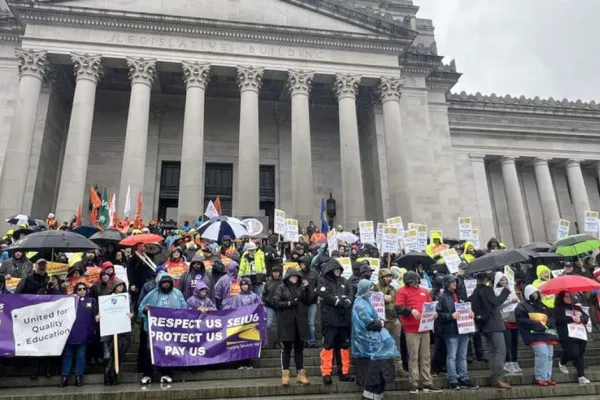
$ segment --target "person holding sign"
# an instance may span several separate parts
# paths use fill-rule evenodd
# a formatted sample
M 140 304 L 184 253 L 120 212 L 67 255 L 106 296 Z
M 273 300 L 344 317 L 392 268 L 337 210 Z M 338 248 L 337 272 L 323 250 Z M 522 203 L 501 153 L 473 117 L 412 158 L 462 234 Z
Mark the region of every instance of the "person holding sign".
M 573 304 L 573 298 L 570 292 L 563 291 L 556 295 L 554 313 L 559 340 L 563 351 L 562 357 L 559 362 L 559 368 L 562 373 L 569 374 L 566 364 L 571 360 L 575 366 L 577 371 L 578 381 L 581 384 L 590 384 L 591 382 L 585 377 L 584 372 L 585 364 L 584 357 L 587 341 L 587 334 L 585 330 L 585 326 L 588 322 L 589 316 L 583 312 L 581 306 L 577 304 Z
M 357 293 L 352 312 L 352 354 L 355 366 L 357 384 L 364 387 L 363 398 L 370 399 L 382 399 L 386 383 L 393 382 L 395 377 L 394 359 L 400 357 L 396 342 L 385 328 L 385 322 L 378 315 L 370 299 L 375 287 L 370 280 L 364 279 L 357 284 Z
M 500 295 L 505 287 L 511 291 L 511 294 L 500 307 L 501 314 L 506 328 L 504 332 L 506 352 L 504 371 L 508 373 L 521 373 L 522 371 L 517 362 L 518 356 L 518 328 L 515 319 L 514 311 L 519 300 L 514 290 L 514 283 L 502 272 L 499 271 L 495 273 L 494 286 L 495 295 Z
M 558 337 L 555 330 L 549 323 L 549 311 L 542 301 L 539 291 L 532 285 L 527 285 L 524 290 L 524 300 L 518 304 L 515 310 L 515 316 L 519 331 L 524 343 L 531 346 L 534 352 L 535 359 L 534 364 L 536 385 L 540 386 L 553 386 L 557 384 L 552 379 L 552 370 L 553 348 L 557 341 Z

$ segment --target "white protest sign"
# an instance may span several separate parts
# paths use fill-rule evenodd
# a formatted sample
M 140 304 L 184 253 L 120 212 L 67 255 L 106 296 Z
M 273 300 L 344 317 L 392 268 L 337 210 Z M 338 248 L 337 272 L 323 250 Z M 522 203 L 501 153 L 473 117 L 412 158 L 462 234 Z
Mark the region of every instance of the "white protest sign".
M 475 279 L 465 279 L 464 282 L 465 287 L 467 296 L 467 298 L 471 297 L 471 296 L 475 289 L 477 285 L 477 280 Z
M 373 221 L 359 221 L 359 226 L 360 240 L 362 244 L 368 243 L 372 244 L 375 243 L 375 236 L 374 225 Z
M 504 268 L 504 274 L 507 278 L 509 286 L 509 289 L 513 289 L 516 282 L 515 279 L 515 273 L 512 268 L 508 265 L 507 264 Z
M 375 284 L 376 286 L 379 282 L 378 277 L 379 277 L 380 263 L 380 259 L 376 258 L 366 258 L 367 262 L 368 261 L 371 268 L 373 270 L 371 276 L 371 282 Z
M 15 356 L 60 356 L 66 343 L 76 318 L 76 302 L 78 298 L 70 295 L 55 301 L 40 303 L 13 309 L 11 313 L 13 334 L 15 346 Z M 92 299 L 88 299 L 83 302 L 79 302 L 78 307 L 86 307 L 88 302 L 93 307 Z
M 381 245 L 383 238 L 383 231 L 387 224 L 379 222 L 377 223 L 376 238 L 375 237 L 376 241 L 377 242 L 379 251 L 381 252 Z
M 286 231 L 285 214 L 285 212 L 281 210 L 275 208 L 274 213 L 274 233 L 280 235 L 284 235 Z
M 568 337 L 588 341 L 587 332 L 585 325 L 581 324 L 572 323 L 567 325 L 568 327 Z
M 583 306 L 581 307 L 583 311 L 588 317 L 588 321 L 586 325 L 586 329 L 588 333 L 591 333 L 592 331 L 592 322 L 590 317 L 589 319 L 590 313 L 589 315 L 590 309 L 590 307 L 588 306 Z
M 114 272 L 116 277 L 121 280 L 125 282 L 127 288 L 129 288 L 129 283 L 127 275 L 127 271 L 125 267 L 121 265 L 114 265 Z
M 595 235 L 596 237 L 598 234 L 598 221 L 599 213 L 595 211 L 586 211 L 585 214 L 584 227 L 584 231 Z
M 336 228 L 332 228 L 327 234 L 328 251 L 330 256 L 331 257 L 333 253 L 338 251 L 338 242 L 336 238 L 337 233 L 335 229 Z
M 294 219 L 285 219 L 285 225 L 286 229 L 284 237 L 286 242 L 298 242 L 299 240 L 299 235 L 298 220 Z
M 393 228 L 397 228 L 397 239 L 399 242 L 399 249 L 402 249 L 404 247 L 403 240 L 404 232 L 404 228 L 402 218 L 398 216 L 399 217 L 388 218 L 387 221 L 387 225 Z
M 385 320 L 385 305 L 384 294 L 380 292 L 374 292 L 371 296 L 370 300 L 377 313 L 379 318 L 383 320 Z
M 100 296 L 98 299 L 98 303 L 100 319 L 100 336 L 110 336 L 122 333 L 131 332 L 131 320 L 128 315 L 131 313 L 130 306 L 129 293 L 122 293 L 105 296 Z
M 481 244 L 479 230 L 478 228 L 473 228 L 472 231 L 472 236 L 471 241 L 475 247 L 477 249 L 481 249 Z
M 459 217 L 458 220 L 459 240 L 471 240 L 473 235 L 473 226 L 471 217 Z
M 450 273 L 453 274 L 457 273 L 459 266 L 462 262 L 461 258 L 457 253 L 455 249 L 449 249 L 447 250 L 443 250 L 440 254 L 442 258 L 443 258 Z
M 419 249 L 419 251 L 424 252 L 427 246 L 427 225 L 418 225 L 417 230 L 417 237 Z
M 398 253 L 399 248 L 398 243 L 397 235 L 398 229 L 387 226 L 384 229 L 383 233 L 382 248 L 381 253 Z
M 352 275 L 353 271 L 352 270 L 352 262 L 350 258 L 346 257 L 343 257 L 339 258 L 335 258 L 342 266 L 343 267 L 343 271 L 341 276 L 346 279 L 349 279 Z
M 404 246 L 407 253 L 412 252 L 419 252 L 418 233 L 416 229 L 411 229 L 409 230 L 404 231 Z
M 560 269 L 558 270 L 552 270 L 551 273 L 554 279 L 555 278 L 563 275 L 564 271 L 564 269 Z
M 437 303 L 439 302 L 428 302 L 423 304 L 423 308 L 421 313 L 421 317 L 418 331 L 423 332 L 430 331 L 434 329 L 434 325 Z
M 569 236 L 570 228 L 570 221 L 562 219 L 560 219 L 558 225 L 557 235 L 556 239 L 557 241 L 565 238 Z
M 471 315 L 471 302 L 465 303 L 455 303 L 455 309 L 460 315 L 457 322 L 458 331 L 459 335 L 464 334 L 472 333 L 476 330 L 475 326 L 475 322 Z

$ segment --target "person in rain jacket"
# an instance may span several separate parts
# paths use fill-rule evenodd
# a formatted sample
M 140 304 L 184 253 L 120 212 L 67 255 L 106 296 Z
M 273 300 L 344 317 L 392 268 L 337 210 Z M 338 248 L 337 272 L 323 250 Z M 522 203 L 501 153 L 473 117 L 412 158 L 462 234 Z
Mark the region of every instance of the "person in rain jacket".
M 315 324 L 317 313 L 317 305 L 318 297 L 316 292 L 318 283 L 318 273 L 310 267 L 311 261 L 310 256 L 306 255 L 299 260 L 300 273 L 302 276 L 303 285 L 305 280 L 308 284 L 310 289 L 309 293 L 308 318 L 309 337 L 307 344 L 309 348 L 317 348 L 316 335 L 316 328 Z
M 379 283 L 376 289 L 384 295 L 385 309 L 385 327 L 394 339 L 399 350 L 400 348 L 400 339 L 402 327 L 396 312 L 395 299 L 396 289 L 393 288 L 391 284 L 392 278 L 392 274 L 390 270 L 386 268 L 382 268 L 379 272 Z M 401 371 L 402 369 L 402 362 L 399 353 L 398 356 L 395 360 L 395 366 L 396 370 Z
M 218 281 L 215 286 L 215 300 L 217 308 L 221 309 L 223 305 L 230 297 L 235 296 L 239 294 L 241 290 L 240 285 L 240 280 L 238 274 L 238 264 L 233 261 L 231 261 L 229 266 L 227 275 L 222 276 Z
M 188 298 L 186 302 L 189 309 L 194 309 L 201 312 L 205 313 L 209 311 L 215 311 L 216 307 L 208 295 L 209 289 L 205 282 L 201 280 L 197 280 L 195 286 L 192 296 Z
M 275 294 L 277 289 L 281 284 L 283 280 L 281 275 L 282 267 L 275 265 L 272 270 L 272 276 L 267 279 L 263 293 L 262 300 L 265 305 L 266 309 L 267 319 L 267 328 L 270 328 L 276 319 L 275 301 Z
M 488 242 L 486 248 L 487 246 L 487 253 L 498 250 L 506 249 L 506 246 L 502 243 L 500 243 L 497 239 L 492 237 Z
M 188 308 L 181 292 L 174 287 L 174 280 L 167 272 L 161 272 L 158 277 L 158 286 L 153 290 L 141 301 L 137 312 L 143 321 L 143 329 L 148 333 L 148 312 L 151 307 L 156 307 L 180 309 Z M 150 345 L 148 349 L 143 370 L 143 377 L 141 381 L 142 385 L 146 385 L 151 383 L 151 378 L 153 371 L 153 367 L 150 354 Z M 161 383 L 173 383 L 168 369 L 163 367 L 158 367 L 161 377 Z
M 511 291 L 511 295 L 504 301 L 500 307 L 500 311 L 505 325 L 504 337 L 505 341 L 506 353 L 504 371 L 508 373 L 521 373 L 522 371 L 518 364 L 518 328 L 515 319 L 515 314 L 514 310 L 519 300 L 514 291 L 514 288 L 510 288 L 508 279 L 506 275 L 499 271 L 495 275 L 493 288 L 498 297 L 506 286 Z
M 100 296 L 110 295 L 113 291 L 113 286 L 115 278 L 113 265 L 109 261 L 102 264 L 102 269 L 99 275 L 99 281 L 91 287 L 90 295 L 96 299 Z
M 32 271 L 24 278 L 20 280 L 15 290 L 15 294 L 37 294 L 38 292 L 46 287 L 50 279 L 46 271 L 47 267 L 47 261 L 44 259 L 38 259 Z
M 370 280 L 362 279 L 357 285 L 357 291 L 352 310 L 352 356 L 354 360 L 357 384 L 364 387 L 363 398 L 370 399 L 382 399 L 386 383 L 393 382 L 395 378 L 395 372 L 394 359 L 400 357 L 396 342 L 390 334 L 384 327 L 385 321 L 380 319 L 370 300 L 374 287 Z
M 353 275 L 348 279 L 348 283 L 354 296 L 356 293 L 356 287 L 358 283 L 361 279 L 366 279 L 370 280 L 373 270 L 368 261 L 364 259 L 358 259 L 356 264 L 358 264 L 358 271 L 354 270 L 353 266 Z
M 247 245 L 247 247 L 241 258 L 241 262 L 239 271 L 239 275 L 243 278 L 249 279 L 252 283 L 252 290 L 261 298 L 267 275 L 264 252 L 260 249 L 259 249 L 255 243 L 251 241 Z
M 274 297 L 274 305 L 277 315 L 277 333 L 278 339 L 282 344 L 281 362 L 282 372 L 282 385 L 286 386 L 290 384 L 290 363 L 292 347 L 294 350 L 294 356 L 297 375 L 297 383 L 305 385 L 309 384 L 304 367 L 303 351 L 304 349 L 304 341 L 309 338 L 307 315 L 307 307 L 309 304 L 311 293 L 311 287 L 307 281 L 302 281 L 302 275 L 294 268 L 289 268 L 286 272 L 282 283 L 277 288 Z
M 23 251 L 16 250 L 10 259 L 4 262 L 0 266 L 0 275 L 4 275 L 5 279 L 15 278 L 19 279 L 23 279 L 31 273 L 33 269 L 33 264 L 28 260 Z
M 536 288 L 539 288 L 543 284 L 547 282 L 552 278 L 552 274 L 550 268 L 545 265 L 538 265 L 536 269 L 536 273 L 537 279 L 533 281 L 532 285 Z M 542 301 L 548 309 L 553 309 L 555 301 L 555 295 L 542 295 Z
M 251 282 L 248 278 L 243 278 L 240 283 L 240 292 L 238 295 L 232 296 L 226 299 L 223 303 L 223 310 L 237 309 L 238 308 L 255 304 L 262 304 L 262 299 L 251 290 L 252 286 Z
M 214 296 L 214 283 L 211 272 L 206 270 L 204 262 L 202 261 L 202 257 L 195 254 L 191 261 L 189 269 L 180 277 L 178 286 L 183 295 L 186 300 L 190 298 L 196 290 L 197 282 L 201 281 L 204 282 L 208 289 L 208 297 L 213 300 Z
M 336 259 L 330 258 L 323 268 L 317 291 L 318 295 L 321 299 L 321 323 L 323 331 L 323 348 L 320 354 L 321 364 L 321 372 L 324 384 L 328 385 L 332 384 L 332 375 L 334 354 L 336 350 L 340 351 L 342 364 L 340 381 L 352 382 L 354 378 L 349 375 L 351 361 L 350 352 L 351 312 L 354 294 L 345 278 L 342 277 L 343 267 Z
M 472 242 L 468 241 L 466 243 L 465 241 L 462 257 L 467 263 L 471 263 L 472 262 L 477 258 L 483 255 L 483 252 L 475 248 L 475 246 Z
M 441 251 L 448 249 L 448 245 L 447 245 L 442 242 L 442 238 L 439 232 L 433 232 L 431 236 L 431 242 L 426 248 L 426 254 L 433 258 L 439 255 Z

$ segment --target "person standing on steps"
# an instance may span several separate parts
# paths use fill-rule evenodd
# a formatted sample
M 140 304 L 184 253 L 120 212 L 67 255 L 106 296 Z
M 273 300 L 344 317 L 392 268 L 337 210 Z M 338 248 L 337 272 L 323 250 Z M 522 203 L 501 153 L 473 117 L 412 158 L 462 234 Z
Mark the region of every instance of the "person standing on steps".
M 382 268 L 379 272 L 379 285 L 377 286 L 377 290 L 384 294 L 385 306 L 385 327 L 395 341 L 399 351 L 400 347 L 400 339 L 402 328 L 402 326 L 397 315 L 395 303 L 396 290 L 391 286 L 392 274 L 390 270 L 386 268 Z M 395 359 L 395 368 L 398 373 L 403 373 L 401 356 L 398 351 L 398 354 Z
M 274 300 L 277 288 L 282 284 L 282 279 L 281 275 L 282 269 L 280 265 L 276 265 L 271 269 L 272 276 L 268 277 L 263 291 L 262 300 L 264 304 L 266 309 L 267 329 L 270 329 L 272 325 L 276 320 L 276 309 Z
M 495 273 L 494 284 L 494 290 L 497 295 L 500 295 L 505 287 L 511 290 L 511 294 L 500 307 L 501 315 L 506 329 L 504 333 L 506 351 L 506 355 L 504 367 L 504 371 L 508 373 L 523 373 L 517 362 L 518 352 L 518 332 L 517 325 L 515 321 L 515 309 L 519 300 L 516 294 L 510 289 L 508 277 L 499 271 Z
M 330 258 L 324 265 L 318 286 L 318 295 L 321 299 L 321 323 L 323 331 L 323 348 L 320 355 L 321 363 L 321 373 L 325 385 L 331 385 L 334 355 L 335 351 L 339 349 L 341 355 L 342 367 L 340 381 L 351 382 L 355 379 L 350 375 L 350 344 L 351 312 L 353 301 L 353 293 L 346 279 L 342 277 L 343 267 L 336 259 Z
M 300 269 L 299 271 L 302 276 L 302 281 L 308 283 L 310 291 L 308 310 L 308 320 L 309 338 L 307 342 L 307 348 L 317 348 L 316 335 L 316 329 L 315 324 L 317 313 L 317 302 L 318 298 L 317 293 L 317 287 L 319 278 L 317 272 L 311 268 L 311 259 L 307 254 L 298 261 Z

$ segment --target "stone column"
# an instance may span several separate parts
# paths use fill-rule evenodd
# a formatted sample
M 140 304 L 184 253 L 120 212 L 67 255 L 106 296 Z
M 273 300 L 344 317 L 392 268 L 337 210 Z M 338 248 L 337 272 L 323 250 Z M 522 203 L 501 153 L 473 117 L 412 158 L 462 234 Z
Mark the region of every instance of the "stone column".
M 484 246 L 488 239 L 493 237 L 497 237 L 495 230 L 493 216 L 493 212 L 487 175 L 485 161 L 485 155 L 473 154 L 469 154 L 471 164 L 473 173 L 473 187 L 477 200 L 479 218 L 480 240 Z
M 542 158 L 536 158 L 534 161 L 534 171 L 543 215 L 547 241 L 551 242 L 555 242 L 558 227 L 558 223 L 560 218 L 560 214 L 548 163 L 548 159 Z
M 69 220 L 77 211 L 80 204 L 85 209 L 84 201 L 92 128 L 97 84 L 102 74 L 102 60 L 100 55 L 77 54 L 73 53 L 71 57 L 74 67 L 76 82 L 67 140 L 65 150 L 56 210 L 56 216 L 59 221 Z
M 38 105 L 44 77 L 48 69 L 47 52 L 17 49 L 16 54 L 18 61 L 18 70 L 20 78 L 18 93 L 8 140 L 6 146 L 6 151 L 0 181 L 0 228 L 5 227 L 4 220 L 12 215 L 20 213 L 24 200 L 28 172 L 28 168 L 38 109 Z
M 358 221 L 365 219 L 364 199 L 361 167 L 356 106 L 356 96 L 361 76 L 336 74 L 334 88 L 339 104 L 339 118 L 341 161 L 342 183 L 342 224 L 346 230 L 355 229 L 358 225 Z
M 390 206 L 390 216 L 402 216 L 407 222 L 412 220 L 411 194 L 408 186 L 409 182 L 407 178 L 409 173 L 405 157 L 398 156 L 398 149 L 403 146 L 405 142 L 403 139 L 400 106 L 401 89 L 404 83 L 404 79 L 389 77 L 382 77 L 379 86 L 379 95 L 382 103 L 385 138 L 385 151 L 389 152 L 386 154 L 391 208 Z
M 233 216 L 259 216 L 260 189 L 259 170 L 260 166 L 259 149 L 259 93 L 265 68 L 245 67 L 240 66 L 237 70 L 237 80 L 241 96 L 240 105 L 240 120 L 238 164 L 235 179 L 235 199 L 233 205 Z
M 138 193 L 144 190 L 144 176 L 146 164 L 147 140 L 149 120 L 151 89 L 156 73 L 156 60 L 149 60 L 141 58 L 127 58 L 131 83 L 131 91 L 122 168 L 118 200 L 119 206 L 117 210 L 122 217 L 128 188 L 131 187 L 131 211 L 130 220 L 135 210 Z
M 288 74 L 288 82 L 291 98 L 291 151 L 292 173 L 292 198 L 294 218 L 299 219 L 299 226 L 308 226 L 309 222 L 315 219 L 315 203 L 313 190 L 310 117 L 309 108 L 309 98 L 314 72 L 290 70 Z
M 204 212 L 204 127 L 205 93 L 206 87 L 209 81 L 210 65 L 183 61 L 182 65 L 184 74 L 183 78 L 186 84 L 186 97 L 182 146 L 180 183 L 178 209 L 178 222 L 182 223 L 186 220 L 193 222 Z
M 514 157 L 502 157 L 501 164 L 506 196 L 514 243 L 515 247 L 531 243 L 530 236 L 520 183 L 518 177 Z
M 572 201 L 576 215 L 576 219 L 578 226 L 579 233 L 584 233 L 585 221 L 585 212 L 590 210 L 590 204 L 579 160 L 569 159 L 566 164 L 567 177 L 571 195 Z

